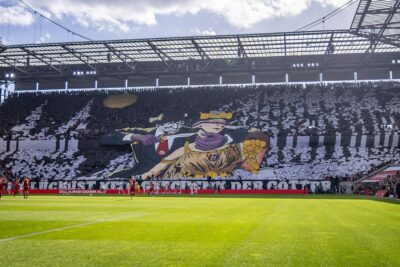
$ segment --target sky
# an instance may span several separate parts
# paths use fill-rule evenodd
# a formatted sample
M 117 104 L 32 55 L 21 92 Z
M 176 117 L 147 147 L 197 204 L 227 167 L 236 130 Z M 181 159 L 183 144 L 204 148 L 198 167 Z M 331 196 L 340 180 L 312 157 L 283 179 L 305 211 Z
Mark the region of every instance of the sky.
M 34 9 L 71 30 L 95 40 L 129 39 L 186 36 L 276 32 L 293 31 L 313 21 L 322 17 L 348 1 L 349 0 L 23 0 Z M 54 42 L 81 41 L 82 39 L 63 30 L 32 12 L 18 0 L 0 0 L 0 35 L 4 44 L 21 44 Z M 349 29 L 358 3 L 356 3 L 322 25 L 315 26 L 312 30 L 333 29 Z

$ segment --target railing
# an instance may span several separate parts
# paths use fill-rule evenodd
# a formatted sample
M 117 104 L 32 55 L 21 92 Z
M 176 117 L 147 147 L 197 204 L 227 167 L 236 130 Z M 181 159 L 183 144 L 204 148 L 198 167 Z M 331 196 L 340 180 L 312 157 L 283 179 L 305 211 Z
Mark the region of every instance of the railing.
M 340 84 L 353 84 L 374 83 L 391 82 L 400 83 L 400 79 L 381 79 L 377 80 L 352 80 L 330 81 L 315 81 L 293 82 L 282 82 L 260 83 L 251 83 L 229 84 L 218 84 L 196 85 L 179 85 L 157 86 L 136 86 L 122 87 L 92 88 L 79 88 L 57 89 L 50 89 L 28 90 L 24 90 L 18 91 L 18 88 L 13 92 L 18 94 L 23 93 L 46 93 L 57 92 L 62 93 L 69 92 L 92 91 L 99 91 L 122 90 L 120 91 L 129 90 L 143 90 L 166 89 L 196 88 L 207 87 L 223 87 L 227 88 L 232 87 L 250 87 L 248 86 L 256 87 L 263 86 L 286 85 L 300 85 L 304 88 L 308 85 L 317 85 Z

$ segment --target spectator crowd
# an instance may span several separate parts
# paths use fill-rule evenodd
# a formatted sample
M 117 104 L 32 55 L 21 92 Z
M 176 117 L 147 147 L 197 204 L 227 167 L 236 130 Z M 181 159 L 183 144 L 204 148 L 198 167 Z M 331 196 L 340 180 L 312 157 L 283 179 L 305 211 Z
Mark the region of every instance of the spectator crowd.
M 262 169 L 272 169 L 276 179 L 323 179 L 328 177 L 345 181 L 354 181 L 389 161 L 400 159 L 400 153 L 398 137 L 400 122 L 400 85 L 396 83 L 370 83 L 362 84 L 310 85 L 305 87 L 292 85 L 266 86 L 174 88 L 146 89 L 137 90 L 131 89 L 119 90 L 48 93 L 17 93 L 9 97 L 0 108 L 0 140 L 7 142 L 11 140 L 54 140 L 79 139 L 79 148 L 75 151 L 48 151 L 34 150 L 0 151 L 0 160 L 3 164 L 2 171 L 17 175 L 50 179 L 101 178 L 122 166 L 129 167 L 133 165 L 130 147 L 118 148 L 99 146 L 97 141 L 100 136 L 115 130 L 127 128 L 148 128 L 155 127 L 160 123 L 181 121 L 187 127 L 191 127 L 199 118 L 199 112 L 222 111 L 233 112 L 233 118 L 229 123 L 231 127 L 257 128 L 267 133 L 274 141 L 262 162 Z M 134 102 L 122 108 L 111 108 L 105 104 L 105 99 L 116 95 L 135 96 Z M 303 137 L 308 140 L 304 144 L 299 141 Z M 351 136 L 358 136 L 351 145 Z M 389 135 L 388 141 L 379 141 Z

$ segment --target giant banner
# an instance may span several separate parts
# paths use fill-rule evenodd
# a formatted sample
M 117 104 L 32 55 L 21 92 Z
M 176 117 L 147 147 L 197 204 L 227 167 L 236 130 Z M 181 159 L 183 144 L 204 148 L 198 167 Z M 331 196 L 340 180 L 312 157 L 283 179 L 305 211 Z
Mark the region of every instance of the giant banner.
M 268 136 L 259 129 L 255 128 L 248 129 L 232 124 L 233 114 L 229 112 L 214 112 L 200 113 L 197 121 L 189 125 L 183 121 L 163 121 L 163 113 L 154 118 L 149 118 L 149 122 L 160 121 L 152 128 L 127 128 L 106 134 L 100 138 L 100 145 L 131 145 L 133 153 L 132 158 L 135 162 L 134 168 L 119 170 L 110 175 L 109 178 L 126 178 L 133 175 L 138 176 L 142 179 L 151 178 L 170 179 L 189 178 L 214 178 L 218 177 L 223 179 L 235 176 L 235 171 L 242 170 L 250 174 L 257 174 L 264 156 L 268 149 L 269 143 Z
M 160 191 L 190 190 L 195 183 L 198 190 L 228 190 L 235 191 L 246 190 L 250 191 L 259 190 L 306 190 L 310 192 L 326 192 L 330 190 L 331 182 L 326 180 L 237 180 L 227 179 L 215 180 L 193 179 L 189 180 L 177 179 L 166 179 L 162 180 L 153 180 L 137 181 L 141 189 L 145 191 L 152 187 Z M 49 181 L 31 182 L 31 190 L 60 190 L 64 192 L 77 193 L 97 193 L 104 192 L 108 190 L 127 190 L 129 187 L 129 180 L 113 180 L 95 181 L 81 180 L 63 181 Z M 10 183 L 7 188 L 12 188 Z

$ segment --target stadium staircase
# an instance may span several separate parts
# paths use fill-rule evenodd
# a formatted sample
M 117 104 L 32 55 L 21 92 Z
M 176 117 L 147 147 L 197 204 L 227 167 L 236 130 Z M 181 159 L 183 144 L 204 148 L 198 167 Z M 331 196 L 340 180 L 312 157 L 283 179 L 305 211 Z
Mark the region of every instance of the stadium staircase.
M 386 164 L 380 168 L 373 171 L 365 175 L 359 179 L 354 182 L 355 186 L 356 185 L 364 181 L 365 180 L 369 179 L 375 176 L 378 176 L 379 174 L 383 174 L 387 168 L 392 167 L 399 166 L 399 164 L 387 163 L 389 164 Z

